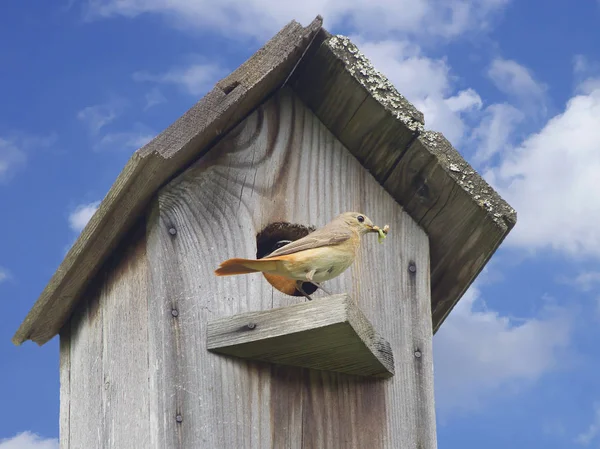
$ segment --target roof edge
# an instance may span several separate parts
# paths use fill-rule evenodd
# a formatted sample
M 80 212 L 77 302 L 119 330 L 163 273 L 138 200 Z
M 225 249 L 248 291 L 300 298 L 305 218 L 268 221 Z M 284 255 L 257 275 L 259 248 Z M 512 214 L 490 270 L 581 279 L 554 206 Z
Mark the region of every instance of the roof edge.
M 17 346 L 30 339 L 41 346 L 56 335 L 69 317 L 85 288 L 109 255 L 145 208 L 157 190 L 198 157 L 238 123 L 260 103 L 285 83 L 315 39 L 322 28 L 323 18 L 319 14 L 306 28 L 292 20 L 245 62 L 225 78 L 216 83 L 215 87 L 183 115 L 146 145 L 134 153 L 111 187 L 95 213 L 77 239 L 13 336 L 12 341 Z
M 425 130 L 424 117 L 369 60 L 347 36 L 335 35 L 323 41 L 310 59 L 303 60 L 300 72 L 291 85 L 301 99 L 321 121 L 419 225 L 427 234 L 430 241 L 432 318 L 434 331 L 438 329 L 446 317 L 515 225 L 517 218 L 516 212 L 461 155 L 441 133 Z

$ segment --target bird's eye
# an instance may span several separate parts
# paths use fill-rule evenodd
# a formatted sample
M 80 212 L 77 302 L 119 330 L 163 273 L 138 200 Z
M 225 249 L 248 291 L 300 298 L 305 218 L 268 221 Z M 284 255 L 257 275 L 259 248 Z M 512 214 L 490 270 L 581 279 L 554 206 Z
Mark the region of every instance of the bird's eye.
M 360 215 L 359 216 L 358 214 L 357 219 L 360 223 L 363 223 L 365 219 L 364 216 Z

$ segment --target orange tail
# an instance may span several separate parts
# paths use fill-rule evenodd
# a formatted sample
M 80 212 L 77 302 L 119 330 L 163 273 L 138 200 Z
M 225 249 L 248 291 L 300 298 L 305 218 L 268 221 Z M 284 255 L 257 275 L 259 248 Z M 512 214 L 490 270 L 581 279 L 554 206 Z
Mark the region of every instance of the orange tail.
M 276 261 L 267 259 L 259 260 L 236 258 L 232 258 L 221 263 L 219 267 L 215 271 L 216 276 L 223 276 L 245 274 L 263 271 L 276 270 Z

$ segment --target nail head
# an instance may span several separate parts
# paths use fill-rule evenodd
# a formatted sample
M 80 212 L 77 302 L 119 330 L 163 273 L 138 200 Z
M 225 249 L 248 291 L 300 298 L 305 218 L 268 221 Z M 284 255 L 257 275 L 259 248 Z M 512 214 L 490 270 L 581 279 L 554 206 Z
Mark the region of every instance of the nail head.
M 182 416 L 180 415 L 176 415 L 176 421 L 179 423 L 181 423 L 183 420 Z
M 408 268 L 411 273 L 415 273 L 416 271 L 416 265 L 414 263 L 410 263 Z
M 172 228 L 169 228 L 169 232 L 171 235 L 175 235 L 177 232 L 177 231 L 174 227 L 170 227 Z
M 252 330 L 256 328 L 256 324 L 254 323 L 248 323 L 247 326 L 248 329 Z
M 177 309 L 172 309 L 171 314 L 172 312 L 172 316 L 177 317 L 178 315 L 179 314 Z
M 420 351 L 418 350 L 417 349 L 414 353 L 414 354 L 416 358 L 420 358 L 422 355 Z

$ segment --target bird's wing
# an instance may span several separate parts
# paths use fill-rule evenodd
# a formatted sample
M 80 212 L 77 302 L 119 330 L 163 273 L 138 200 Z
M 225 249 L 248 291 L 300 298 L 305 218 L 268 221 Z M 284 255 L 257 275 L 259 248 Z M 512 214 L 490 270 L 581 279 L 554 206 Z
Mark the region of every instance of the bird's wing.
M 317 230 L 306 236 L 290 243 L 276 250 L 264 257 L 265 258 L 280 256 L 296 253 L 300 251 L 326 246 L 339 244 L 346 241 L 352 237 L 352 231 L 345 229 L 346 230 L 332 231 L 331 229 L 321 228 L 323 229 Z

